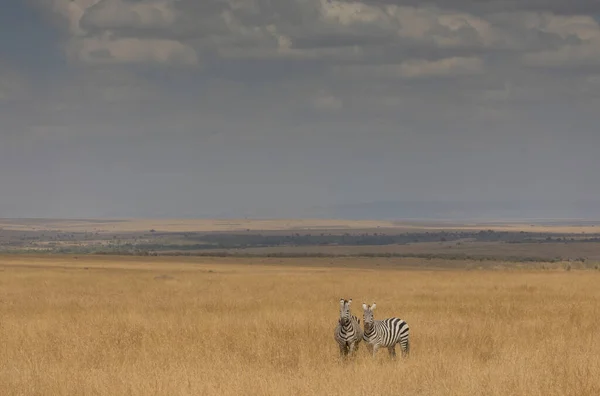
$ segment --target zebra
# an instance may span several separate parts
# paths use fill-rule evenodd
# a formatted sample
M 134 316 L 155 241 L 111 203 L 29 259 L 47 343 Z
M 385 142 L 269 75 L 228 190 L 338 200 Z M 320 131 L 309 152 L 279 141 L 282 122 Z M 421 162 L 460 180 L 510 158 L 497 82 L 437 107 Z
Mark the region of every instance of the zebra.
M 363 302 L 364 333 L 363 338 L 369 351 L 372 352 L 373 358 L 380 347 L 387 347 L 389 352 L 390 358 L 395 359 L 396 355 L 395 346 L 399 342 L 402 352 L 402 357 L 408 357 L 410 351 L 409 336 L 409 326 L 404 320 L 394 317 L 381 320 L 374 320 L 373 310 L 377 307 L 375 303 L 369 306 Z
M 363 331 L 360 325 L 360 319 L 353 315 L 352 316 L 350 311 L 352 299 L 346 300 L 342 298 L 340 301 L 340 317 L 334 332 L 334 337 L 338 344 L 340 349 L 340 356 L 343 358 L 349 354 L 354 355 L 358 350 L 359 345 L 363 338 Z

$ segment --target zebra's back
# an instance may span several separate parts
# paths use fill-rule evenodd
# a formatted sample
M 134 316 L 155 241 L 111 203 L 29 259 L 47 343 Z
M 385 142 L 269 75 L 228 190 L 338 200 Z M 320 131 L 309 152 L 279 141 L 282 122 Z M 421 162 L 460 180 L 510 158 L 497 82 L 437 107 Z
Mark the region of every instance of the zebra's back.
M 409 347 L 409 327 L 406 321 L 395 317 L 393 318 L 389 318 L 374 322 L 375 329 L 377 334 L 377 342 L 380 346 L 389 347 L 399 343 L 403 351 L 407 351 Z

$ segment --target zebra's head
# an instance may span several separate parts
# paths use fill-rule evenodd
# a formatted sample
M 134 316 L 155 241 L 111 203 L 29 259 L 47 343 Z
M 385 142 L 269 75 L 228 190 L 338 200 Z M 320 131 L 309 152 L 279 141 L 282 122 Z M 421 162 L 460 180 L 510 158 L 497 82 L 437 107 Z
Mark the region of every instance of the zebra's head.
M 352 299 L 346 300 L 342 298 L 341 300 L 340 298 L 340 323 L 344 324 L 349 322 L 351 319 L 351 313 L 350 309 L 351 307 Z
M 371 325 L 374 321 L 374 316 L 373 311 L 375 310 L 376 306 L 375 302 L 370 306 L 366 305 L 368 304 L 362 303 L 363 310 L 364 325 Z

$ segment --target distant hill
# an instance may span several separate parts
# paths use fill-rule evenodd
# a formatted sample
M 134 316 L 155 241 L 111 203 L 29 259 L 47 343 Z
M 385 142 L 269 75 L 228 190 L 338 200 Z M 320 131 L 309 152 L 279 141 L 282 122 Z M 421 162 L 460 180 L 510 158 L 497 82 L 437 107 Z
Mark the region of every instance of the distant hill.
M 234 210 L 217 213 L 201 211 L 201 204 L 197 210 L 185 210 L 173 205 L 166 205 L 160 209 L 145 207 L 142 201 L 136 208 L 116 207 L 111 210 L 100 210 L 96 213 L 73 213 L 69 216 L 52 216 L 64 218 L 150 218 L 222 219 L 279 219 L 283 218 L 308 219 L 386 220 L 468 220 L 486 221 L 507 220 L 556 220 L 569 219 L 600 220 L 600 202 L 535 202 L 531 201 L 493 202 L 409 201 L 379 201 L 371 202 L 338 204 L 308 208 L 299 207 L 285 210 L 271 207 L 246 211 Z M 0 211 L 0 217 L 14 217 Z
M 387 201 L 383 202 L 357 203 L 336 205 L 318 210 L 320 216 L 325 216 L 355 220 L 371 219 L 376 220 L 411 219 L 436 220 L 476 220 L 545 219 L 600 219 L 600 202 L 569 203 L 553 202 L 459 202 L 425 201 L 411 201 L 401 202 Z

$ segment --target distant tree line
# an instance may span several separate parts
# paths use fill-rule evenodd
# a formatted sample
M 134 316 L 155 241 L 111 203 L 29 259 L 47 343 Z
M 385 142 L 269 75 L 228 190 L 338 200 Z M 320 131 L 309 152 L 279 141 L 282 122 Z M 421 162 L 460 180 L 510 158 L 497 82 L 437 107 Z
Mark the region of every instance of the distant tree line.
M 102 245 L 85 244 L 77 246 L 63 246 L 52 244 L 38 246 L 39 249 L 54 253 L 95 253 L 120 254 L 128 252 L 134 254 L 150 254 L 156 252 L 195 252 L 223 250 L 240 250 L 251 248 L 301 247 L 320 246 L 369 246 L 402 245 L 417 243 L 452 243 L 456 244 L 465 242 L 526 243 L 553 243 L 600 242 L 600 234 L 554 234 L 546 233 L 483 230 L 479 231 L 457 231 L 413 232 L 390 234 L 376 232 L 368 233 L 356 233 L 298 232 L 287 234 L 278 234 L 242 232 L 234 233 L 203 233 L 197 232 L 167 233 L 151 232 L 141 237 L 133 235 L 129 236 L 122 235 L 128 239 L 117 239 L 117 235 L 99 237 L 109 242 Z M 24 248 L 30 245 L 30 241 L 9 240 L 0 242 L 0 246 L 7 249 Z M 64 234 L 69 239 L 74 235 Z
M 569 234 L 560 234 L 534 233 L 485 230 L 470 232 L 451 232 L 447 231 L 395 234 L 371 233 L 353 234 L 349 233 L 339 234 L 313 233 L 295 233 L 288 235 L 238 234 L 221 233 L 211 234 L 200 234 L 188 233 L 184 235 L 186 243 L 167 243 L 159 241 L 151 243 L 136 243 L 135 247 L 142 250 L 194 250 L 217 249 L 234 249 L 270 247 L 305 246 L 361 246 L 404 245 L 413 243 L 434 242 L 452 242 L 461 241 L 484 242 L 525 243 L 573 242 L 578 241 L 600 242 L 600 235 L 583 238 L 579 235 Z

